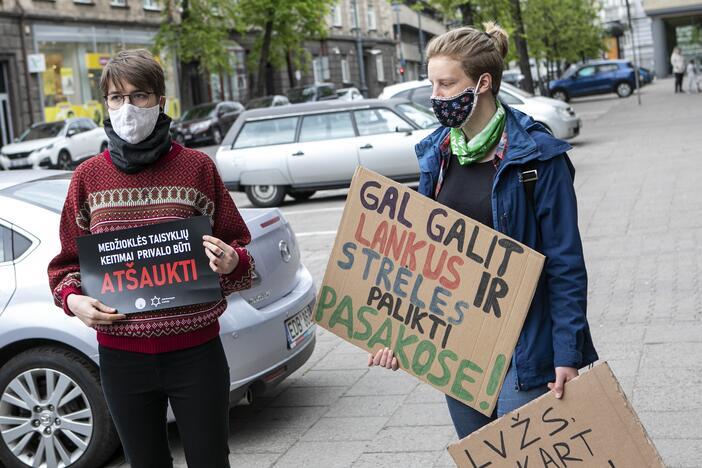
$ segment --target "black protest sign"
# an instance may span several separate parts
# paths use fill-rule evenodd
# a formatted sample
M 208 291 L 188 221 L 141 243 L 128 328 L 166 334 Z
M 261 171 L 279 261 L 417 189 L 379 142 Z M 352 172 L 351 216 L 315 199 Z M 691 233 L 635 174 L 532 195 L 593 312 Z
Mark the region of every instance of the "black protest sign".
M 211 235 L 210 217 L 200 216 L 186 219 L 100 234 L 84 236 L 77 239 L 80 259 L 81 279 L 83 293 L 117 309 L 121 313 L 146 312 L 175 307 L 216 301 L 222 298 L 219 275 L 212 270 L 202 244 L 202 235 Z

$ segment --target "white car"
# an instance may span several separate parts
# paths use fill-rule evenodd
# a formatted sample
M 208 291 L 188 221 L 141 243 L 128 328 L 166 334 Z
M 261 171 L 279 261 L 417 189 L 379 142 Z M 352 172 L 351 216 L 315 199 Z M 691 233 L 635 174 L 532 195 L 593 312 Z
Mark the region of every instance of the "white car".
M 580 132 L 582 123 L 571 106 L 566 103 L 550 98 L 532 95 L 502 81 L 498 97 L 502 102 L 530 116 L 545 127 L 556 137 L 562 139 L 568 139 L 576 137 Z M 378 99 L 386 99 L 400 97 L 410 100 L 420 105 L 431 108 L 430 98 L 432 91 L 431 83 L 427 80 L 421 80 L 402 83 L 385 87 Z
M 419 180 L 419 168 L 414 146 L 438 126 L 438 121 L 432 112 L 405 99 L 397 99 L 381 101 L 374 99 L 347 101 L 335 100 L 246 111 L 239 118 L 227 134 L 216 154 L 216 164 L 225 183 L 230 190 L 245 192 L 255 207 L 270 207 L 280 205 L 287 194 L 298 200 L 305 200 L 318 190 L 347 188 L 356 169 L 360 165 L 400 182 L 413 182 Z
M 340 100 L 345 100 L 349 101 L 360 100 L 365 99 L 361 93 L 357 88 L 353 87 L 348 88 L 343 88 L 336 91 L 337 95 Z
M 0 151 L 0 166 L 3 170 L 34 168 L 34 169 L 49 168 L 69 169 L 78 161 L 90 157 L 107 149 L 107 137 L 103 128 L 96 125 L 93 120 L 86 118 L 71 118 L 64 121 L 34 124 L 28 129 L 13 143 L 2 147 Z

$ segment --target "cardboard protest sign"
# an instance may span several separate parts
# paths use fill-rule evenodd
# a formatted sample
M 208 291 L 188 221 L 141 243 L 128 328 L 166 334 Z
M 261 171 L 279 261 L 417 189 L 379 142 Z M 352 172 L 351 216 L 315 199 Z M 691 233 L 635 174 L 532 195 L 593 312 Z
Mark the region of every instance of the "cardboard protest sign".
M 543 256 L 502 234 L 459 214 L 404 186 L 360 167 L 354 176 L 341 222 L 319 295 L 314 320 L 323 327 L 365 350 L 376 351 L 383 347 L 393 348 L 402 369 L 485 414 L 492 412 L 541 272 Z
M 79 251 L 82 289 L 83 293 L 117 309 L 121 313 L 147 312 L 162 309 L 221 300 L 222 294 L 218 274 L 211 269 L 202 244 L 202 236 L 211 234 L 210 220 L 206 215 L 186 219 L 100 234 L 84 236 L 77 239 Z
M 605 468 L 640 468 L 665 466 L 621 389 L 608 364 L 603 363 L 566 384 L 563 400 L 557 400 L 551 392 L 504 416 L 447 448 L 458 467 L 473 468 L 501 467 L 534 468 L 598 467 Z

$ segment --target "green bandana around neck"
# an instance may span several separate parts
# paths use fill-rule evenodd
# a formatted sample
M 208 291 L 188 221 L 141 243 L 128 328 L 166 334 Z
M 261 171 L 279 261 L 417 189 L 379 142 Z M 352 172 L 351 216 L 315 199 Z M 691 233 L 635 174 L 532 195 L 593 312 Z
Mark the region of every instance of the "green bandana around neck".
M 501 137 L 505 126 L 505 111 L 499 100 L 496 100 L 496 111 L 486 126 L 475 136 L 469 141 L 461 128 L 450 128 L 450 140 L 451 150 L 461 165 L 471 164 L 482 159 L 490 149 L 494 147 Z

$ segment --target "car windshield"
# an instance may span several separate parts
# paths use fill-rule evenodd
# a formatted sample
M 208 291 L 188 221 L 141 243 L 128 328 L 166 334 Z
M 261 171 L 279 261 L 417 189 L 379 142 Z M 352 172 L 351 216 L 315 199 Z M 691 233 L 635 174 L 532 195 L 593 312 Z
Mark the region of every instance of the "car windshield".
M 183 115 L 181 119 L 183 121 L 194 120 L 203 118 L 208 117 L 215 107 L 215 104 L 208 104 L 194 107 L 186 111 Z
M 414 103 L 409 104 L 401 104 L 397 106 L 397 108 L 403 116 L 409 119 L 421 129 L 426 129 L 439 126 L 439 123 L 433 112 L 426 108 Z
M 314 100 L 315 91 L 313 87 L 300 87 L 296 88 L 291 88 L 287 93 L 288 98 L 291 103 L 297 103 L 306 102 Z
M 19 138 L 19 142 L 48 138 L 52 138 L 58 136 L 64 126 L 65 122 L 60 122 L 44 123 L 35 125 L 26 130 Z
M 5 190 L 4 193 L 14 198 L 48 209 L 57 213 L 61 213 L 66 198 L 70 182 L 70 174 L 64 174 L 53 177 L 42 179 L 21 184 Z
M 572 65 L 562 74 L 561 79 L 563 79 L 570 78 L 577 70 L 577 66 L 573 65 Z
M 246 109 L 253 109 L 269 107 L 272 105 L 274 97 L 265 97 L 253 99 L 247 104 Z

